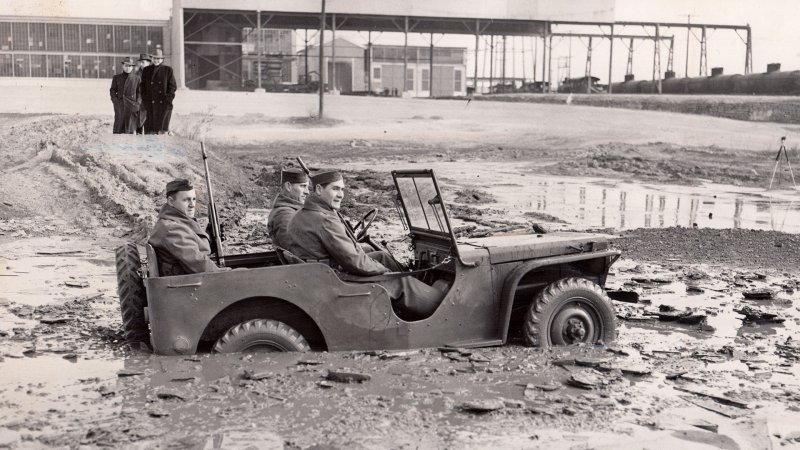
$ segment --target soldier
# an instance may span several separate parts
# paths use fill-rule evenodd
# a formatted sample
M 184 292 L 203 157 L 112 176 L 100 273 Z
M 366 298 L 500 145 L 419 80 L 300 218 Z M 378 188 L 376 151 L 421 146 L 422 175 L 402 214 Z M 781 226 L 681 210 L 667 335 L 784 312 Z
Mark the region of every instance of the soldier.
M 308 177 L 303 171 L 296 169 L 283 169 L 281 172 L 281 189 L 275 198 L 272 204 L 272 209 L 268 218 L 267 227 L 274 246 L 283 249 L 289 249 L 290 239 L 287 228 L 290 221 L 297 211 L 301 209 L 305 200 L 309 193 L 308 186 Z
M 111 98 L 115 111 L 115 116 L 113 129 L 113 133 L 118 134 L 124 133 L 133 134 L 138 126 L 139 118 L 139 111 L 141 107 L 142 100 L 141 95 L 141 84 L 140 77 L 133 71 L 136 64 L 131 57 L 127 57 L 121 62 L 124 72 L 113 76 L 110 92 Z
M 137 71 L 141 79 L 143 70 L 148 66 L 152 65 L 152 56 L 146 53 L 141 53 L 139 57 Z M 147 117 L 146 108 L 142 107 L 139 111 L 139 118 L 136 130 L 136 134 L 139 135 L 144 134 L 144 125 L 146 121 Z
M 344 195 L 344 182 L 341 173 L 333 171 L 319 173 L 311 177 L 313 190 L 306 199 L 302 209 L 298 211 L 289 223 L 290 251 L 305 261 L 326 263 L 349 274 L 367 277 L 402 271 L 399 265 L 385 252 L 372 252 L 367 255 L 337 213 Z M 387 289 L 396 309 L 410 320 L 422 319 L 433 313 L 444 297 L 445 293 L 410 276 L 381 278 L 378 283 Z M 366 277 L 364 282 L 374 282 Z
M 160 210 L 157 221 L 148 241 L 153 246 L 159 262 L 159 273 L 163 276 L 169 276 L 205 272 L 223 271 L 210 258 L 210 239 L 207 233 L 203 231 L 194 218 L 195 213 L 196 197 L 195 190 L 188 180 L 179 179 L 168 182 L 166 189 L 167 202 Z
M 143 90 L 143 96 L 148 120 L 145 124 L 145 134 L 163 134 L 168 133 L 174 99 L 177 87 L 172 68 L 163 64 L 164 58 L 163 51 L 159 48 L 152 56 L 153 65 L 145 67 L 142 72 Z

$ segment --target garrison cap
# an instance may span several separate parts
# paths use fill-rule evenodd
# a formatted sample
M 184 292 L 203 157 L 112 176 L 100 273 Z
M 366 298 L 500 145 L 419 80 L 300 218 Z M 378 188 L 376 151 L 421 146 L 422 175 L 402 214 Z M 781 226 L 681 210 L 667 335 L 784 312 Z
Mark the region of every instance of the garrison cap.
M 286 182 L 295 183 L 304 183 L 308 182 L 309 178 L 304 171 L 298 169 L 284 168 L 281 172 L 281 184 Z
M 148 61 L 152 62 L 152 58 L 150 54 L 146 53 L 141 53 L 139 57 L 139 61 Z
M 167 183 L 166 188 L 166 195 L 169 196 L 180 191 L 188 191 L 194 189 L 194 188 L 188 180 L 184 179 L 177 179 L 171 181 Z
M 320 185 L 331 183 L 337 181 L 343 180 L 342 172 L 336 171 L 323 171 L 311 176 L 311 180 L 315 186 Z

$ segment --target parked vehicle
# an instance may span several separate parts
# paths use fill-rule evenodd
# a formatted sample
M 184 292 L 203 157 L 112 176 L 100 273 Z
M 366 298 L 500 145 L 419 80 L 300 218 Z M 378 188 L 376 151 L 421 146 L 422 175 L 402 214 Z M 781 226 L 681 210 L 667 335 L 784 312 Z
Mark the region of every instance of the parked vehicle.
M 614 341 L 616 334 L 615 311 L 603 288 L 610 267 L 620 255 L 620 251 L 609 248 L 609 237 L 601 234 L 559 232 L 555 233 L 505 235 L 457 240 L 433 170 L 400 170 L 392 172 L 404 224 L 409 230 L 413 251 L 412 271 L 398 276 L 413 276 L 430 285 L 446 290 L 446 297 L 432 314 L 419 320 L 407 320 L 394 309 L 387 291 L 377 282 L 354 282 L 352 278 L 323 263 L 298 261 L 291 254 L 274 252 L 223 256 L 226 265 L 236 270 L 165 277 L 159 276 L 155 253 L 148 247 L 146 266 L 141 265 L 137 246 L 129 243 L 116 250 L 120 302 L 126 335 L 132 340 L 147 340 L 157 354 L 189 354 L 204 350 L 227 352 L 263 350 L 272 351 L 408 349 L 441 346 L 470 347 L 495 346 L 507 343 L 511 327 L 521 326 L 526 342 L 534 347 Z M 373 210 L 362 221 L 358 235 L 365 236 L 375 214 Z

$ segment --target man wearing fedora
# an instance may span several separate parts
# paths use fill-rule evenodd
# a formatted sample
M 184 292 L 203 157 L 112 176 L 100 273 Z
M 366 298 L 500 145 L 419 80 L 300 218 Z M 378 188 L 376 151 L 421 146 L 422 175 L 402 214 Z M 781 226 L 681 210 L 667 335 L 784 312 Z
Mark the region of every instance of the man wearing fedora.
M 113 129 L 113 133 L 118 134 L 134 134 L 139 124 L 139 112 L 142 102 L 140 77 L 133 71 L 136 64 L 132 57 L 127 57 L 121 63 L 123 68 L 123 72 L 112 77 L 112 82 L 110 90 L 111 101 L 114 106 L 115 116 Z
M 146 134 L 165 134 L 169 132 L 169 127 L 175 94 L 177 89 L 177 85 L 172 68 L 164 64 L 164 55 L 162 49 L 158 48 L 152 55 L 153 65 L 145 67 L 142 71 L 142 79 L 143 87 L 142 91 L 147 117 L 144 128 Z
M 138 65 L 136 71 L 140 78 L 145 67 L 152 65 L 152 58 L 150 54 L 145 53 L 141 53 L 138 60 Z M 136 134 L 144 134 L 144 125 L 146 121 L 147 117 L 146 109 L 143 106 L 139 111 L 139 117 L 138 124 L 136 130 Z
M 301 209 L 305 200 L 309 193 L 308 185 L 309 181 L 308 177 L 303 171 L 296 169 L 283 169 L 281 172 L 281 189 L 273 201 L 267 224 L 268 231 L 274 246 L 283 249 L 288 249 L 291 242 L 288 231 L 288 226 L 290 221 L 297 211 Z

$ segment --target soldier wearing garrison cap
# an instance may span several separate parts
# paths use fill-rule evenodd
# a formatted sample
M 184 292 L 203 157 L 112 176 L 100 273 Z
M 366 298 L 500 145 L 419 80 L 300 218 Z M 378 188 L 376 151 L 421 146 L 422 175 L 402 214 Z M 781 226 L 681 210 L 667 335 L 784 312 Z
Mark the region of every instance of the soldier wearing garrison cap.
M 309 178 L 302 170 L 296 169 L 283 169 L 281 172 L 281 187 L 279 192 L 272 203 L 272 207 L 267 224 L 269 234 L 275 246 L 284 249 L 288 249 L 290 244 L 290 239 L 288 231 L 288 226 L 290 221 L 297 211 L 301 209 L 305 200 L 309 193 Z
M 155 250 L 159 264 L 159 273 L 163 276 L 169 276 L 205 272 L 213 272 L 222 270 L 210 259 L 211 245 L 209 236 L 200 226 L 194 218 L 196 203 L 196 193 L 190 182 L 184 178 L 167 182 L 166 191 L 167 202 L 160 210 L 157 221 L 148 240 Z
M 337 269 L 352 275 L 367 277 L 392 272 L 398 272 L 403 270 L 387 252 L 379 251 L 366 253 L 355 237 L 338 214 L 344 194 L 345 185 L 342 174 L 336 171 L 325 171 L 312 176 L 312 191 L 305 201 L 302 209 L 295 214 L 289 224 L 289 234 L 291 238 L 291 244 L 288 250 L 298 257 L 308 262 L 319 262 L 326 263 Z M 416 318 L 426 317 L 435 311 L 444 296 L 444 292 L 409 276 L 382 280 L 377 282 L 387 290 L 397 308 L 404 311 L 406 317 Z

